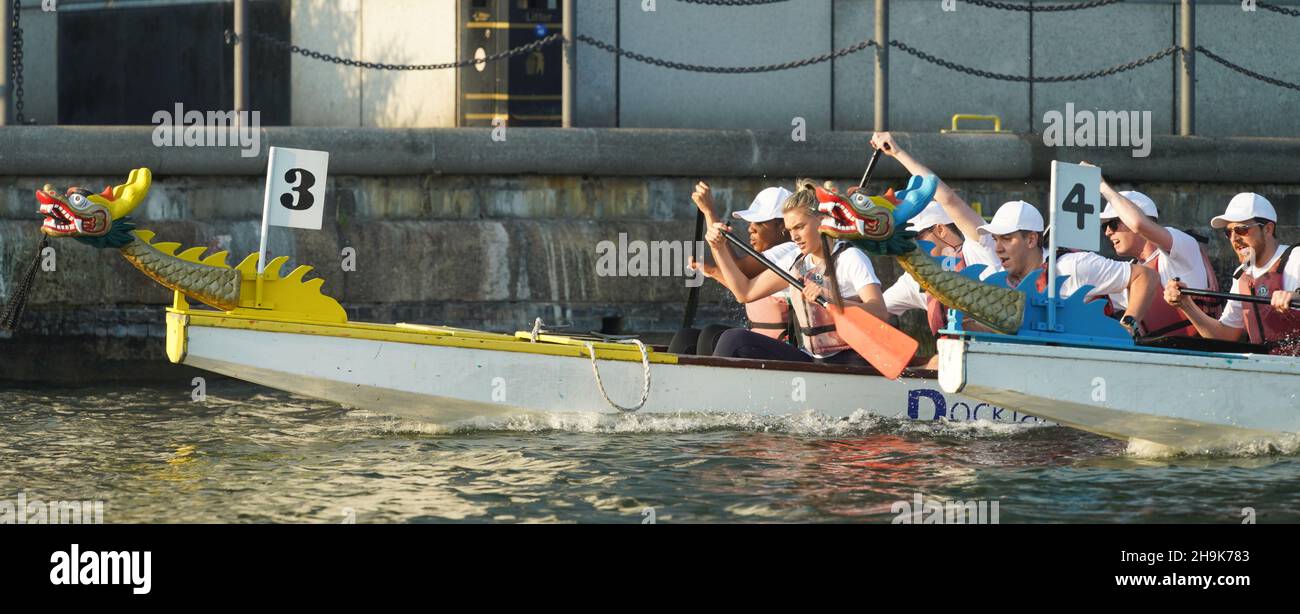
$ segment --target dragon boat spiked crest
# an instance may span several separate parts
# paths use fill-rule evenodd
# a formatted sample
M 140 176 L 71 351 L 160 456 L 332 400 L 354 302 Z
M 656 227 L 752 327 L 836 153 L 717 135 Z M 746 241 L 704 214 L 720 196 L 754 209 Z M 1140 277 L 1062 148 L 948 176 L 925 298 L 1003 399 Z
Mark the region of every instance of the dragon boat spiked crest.
M 131 172 L 126 182 L 98 193 L 79 187 L 71 187 L 60 193 L 48 184 L 36 192 L 40 213 L 45 217 L 41 232 L 53 238 L 72 238 L 94 247 L 119 249 L 126 260 L 150 278 L 175 292 L 226 312 L 263 315 L 271 310 L 281 317 L 330 322 L 347 322 L 346 312 L 336 300 L 320 292 L 324 279 L 303 279 L 313 267 L 300 265 L 287 276 L 280 276 L 280 270 L 289 258 L 283 256 L 272 259 L 258 276 L 258 253 L 251 254 L 233 269 L 226 262 L 227 252 L 222 251 L 204 257 L 205 247 L 193 247 L 177 253 L 180 243 L 152 243 L 154 232 L 136 228 L 129 214 L 144 201 L 152 184 L 152 174 L 148 168 L 138 168 Z M 183 304 L 178 295 L 177 305 Z
M 1025 317 L 1026 294 L 1016 290 L 984 283 L 979 280 L 945 268 L 928 253 L 930 245 L 923 242 L 924 250 L 915 242 L 916 233 L 905 229 L 905 225 L 931 202 L 939 184 L 937 176 L 911 176 L 905 189 L 896 192 L 891 189 L 881 196 L 870 196 L 858 191 L 845 197 L 818 189 L 819 210 L 827 215 L 821 223 L 820 232 L 837 239 L 849 241 L 870 254 L 894 256 L 926 292 L 948 307 L 959 311 L 1000 333 L 1014 334 L 1020 329 Z

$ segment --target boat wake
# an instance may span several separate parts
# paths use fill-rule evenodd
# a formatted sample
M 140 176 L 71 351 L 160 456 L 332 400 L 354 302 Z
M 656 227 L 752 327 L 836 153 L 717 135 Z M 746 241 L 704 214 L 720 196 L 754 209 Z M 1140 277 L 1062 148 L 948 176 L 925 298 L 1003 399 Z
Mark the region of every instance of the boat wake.
M 938 437 L 965 438 L 1007 437 L 1037 429 L 1057 427 L 1027 423 L 999 423 L 986 420 L 960 421 L 939 420 L 925 421 L 881 417 L 860 409 L 847 417 L 833 417 L 811 410 L 799 413 L 775 416 L 746 413 L 698 412 L 631 414 L 595 414 L 591 413 L 529 414 L 493 419 L 484 418 L 444 425 L 392 418 L 379 427 L 389 432 L 440 435 L 455 435 L 479 432 L 567 432 L 589 434 L 660 434 L 718 432 L 724 431 L 780 433 L 807 437 L 842 437 L 878 434 L 909 434 Z
M 1143 440 L 1130 440 L 1125 451 L 1125 455 L 1139 459 L 1162 460 L 1178 458 L 1243 458 L 1300 455 L 1300 434 L 1287 433 L 1266 441 L 1255 441 L 1218 446 L 1195 448 L 1178 448 L 1159 444 Z

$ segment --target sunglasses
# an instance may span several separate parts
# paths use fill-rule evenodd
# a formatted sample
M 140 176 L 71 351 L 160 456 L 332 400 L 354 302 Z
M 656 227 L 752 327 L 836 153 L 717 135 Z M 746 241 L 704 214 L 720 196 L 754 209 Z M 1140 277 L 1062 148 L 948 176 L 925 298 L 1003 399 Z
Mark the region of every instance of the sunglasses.
M 1254 226 L 1264 227 L 1265 223 L 1255 222 L 1257 223 L 1231 227 L 1225 227 L 1223 230 L 1225 237 L 1231 238 L 1233 234 L 1240 236 L 1246 236 Z
M 1118 231 L 1121 221 L 1117 218 L 1115 219 L 1107 220 L 1101 224 L 1101 228 L 1103 232 L 1108 231 L 1108 230 L 1114 232 Z

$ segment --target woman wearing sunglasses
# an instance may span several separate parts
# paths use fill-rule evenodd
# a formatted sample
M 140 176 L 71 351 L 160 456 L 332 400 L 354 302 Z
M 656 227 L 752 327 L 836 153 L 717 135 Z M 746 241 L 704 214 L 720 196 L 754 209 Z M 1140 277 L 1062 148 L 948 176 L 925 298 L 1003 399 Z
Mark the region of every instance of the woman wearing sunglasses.
M 1256 193 L 1242 193 L 1233 197 L 1224 214 L 1213 218 L 1211 226 L 1223 230 L 1242 264 L 1234 274 L 1233 293 L 1272 298 L 1269 306 L 1228 300 L 1221 317 L 1216 320 L 1201 310 L 1181 289 L 1189 285 L 1174 279 L 1166 285 L 1165 300 L 1189 318 L 1201 336 L 1237 342 L 1244 333 L 1251 342 L 1268 346 L 1272 354 L 1300 355 L 1300 311 L 1290 308 L 1300 289 L 1300 256 L 1293 256 L 1294 246 L 1281 245 L 1276 237 L 1277 212 L 1268 200 Z

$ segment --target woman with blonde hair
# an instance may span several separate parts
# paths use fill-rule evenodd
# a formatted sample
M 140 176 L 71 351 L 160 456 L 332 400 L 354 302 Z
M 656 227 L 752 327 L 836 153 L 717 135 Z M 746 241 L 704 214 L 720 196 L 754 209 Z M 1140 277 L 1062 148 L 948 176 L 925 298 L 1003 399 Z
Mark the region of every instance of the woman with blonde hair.
M 844 364 L 867 364 L 837 333 L 831 314 L 815 301 L 819 295 L 829 299 L 842 298 L 845 309 L 862 309 L 883 321 L 888 318 L 879 280 L 866 253 L 847 242 L 836 242 L 828 255 L 819 228 L 824 215 L 818 211 L 819 195 L 830 196 L 812 180 L 798 180 L 798 191 L 788 198 L 782 206 L 783 223 L 800 252 L 788 270 L 796 277 L 804 280 L 804 292 L 795 291 L 777 274 L 769 269 L 751 280 L 739 268 L 723 235 L 730 227 L 720 223 L 713 224 L 706 236 L 724 284 L 740 302 L 746 303 L 784 292 L 791 302 L 791 310 L 797 319 L 800 347 L 796 348 L 760 334 L 740 329 L 727 330 L 716 342 L 714 356 Z M 831 275 L 826 274 L 826 262 L 829 258 L 835 265 Z

